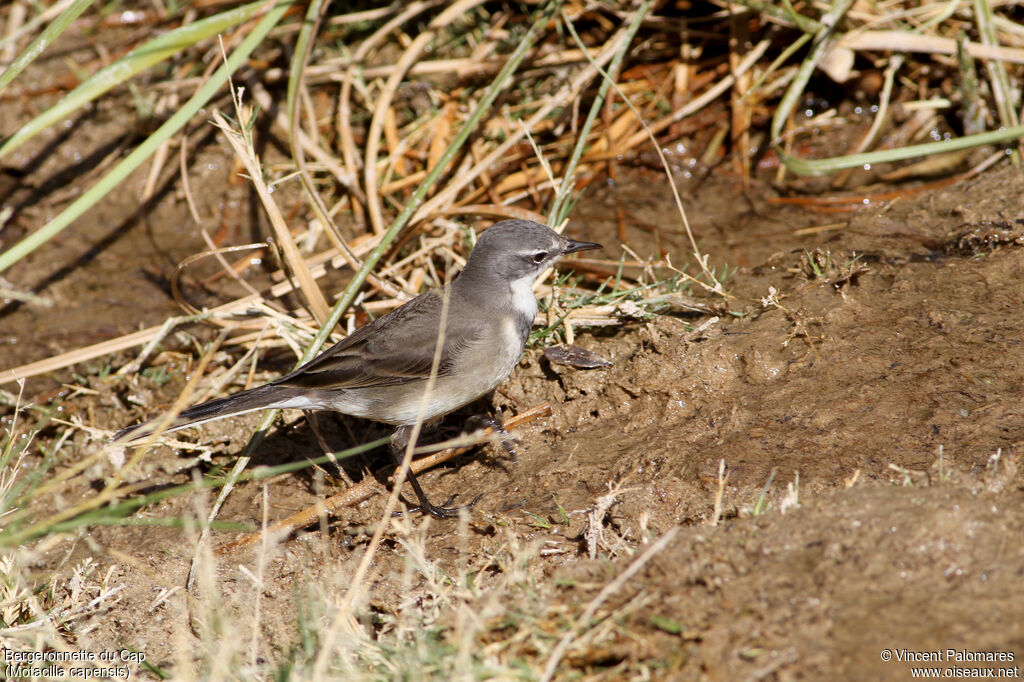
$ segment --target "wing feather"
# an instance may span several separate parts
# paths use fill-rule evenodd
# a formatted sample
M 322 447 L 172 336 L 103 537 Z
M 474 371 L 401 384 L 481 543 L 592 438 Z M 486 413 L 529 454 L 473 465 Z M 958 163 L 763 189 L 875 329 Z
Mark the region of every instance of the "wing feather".
M 278 385 L 298 388 L 349 389 L 399 385 L 428 379 L 434 358 L 442 305 L 441 297 L 435 292 L 428 292 L 364 326 L 302 367 L 274 382 Z M 450 376 L 459 351 L 478 337 L 481 330 L 463 320 L 449 319 L 437 376 Z M 459 332 L 452 334 L 453 323 Z

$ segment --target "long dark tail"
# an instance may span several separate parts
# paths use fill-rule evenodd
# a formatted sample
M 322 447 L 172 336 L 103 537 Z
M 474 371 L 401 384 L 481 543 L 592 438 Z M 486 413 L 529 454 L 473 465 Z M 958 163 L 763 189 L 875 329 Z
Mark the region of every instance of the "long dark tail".
M 205 402 L 182 411 L 164 432 L 171 432 L 203 423 L 248 412 L 275 407 L 291 398 L 287 388 L 271 385 L 262 386 Z M 114 440 L 123 440 L 126 444 L 153 433 L 161 419 L 157 418 L 119 431 L 114 435 Z

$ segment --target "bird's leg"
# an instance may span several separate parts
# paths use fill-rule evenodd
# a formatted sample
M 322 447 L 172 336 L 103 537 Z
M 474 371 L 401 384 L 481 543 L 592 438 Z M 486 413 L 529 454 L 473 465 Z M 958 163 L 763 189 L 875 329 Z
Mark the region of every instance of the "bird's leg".
M 420 506 L 409 509 L 409 511 L 421 511 L 427 513 L 436 518 L 454 518 L 458 516 L 461 509 L 471 509 L 483 495 L 479 495 L 464 507 L 449 507 L 455 496 L 448 499 L 443 506 L 433 505 L 427 498 L 414 473 L 409 469 L 406 473 L 407 479 L 413 488 Z M 393 434 L 389 448 L 394 459 L 400 468 L 403 464 L 405 451 L 408 446 L 412 430 L 412 426 L 399 426 Z

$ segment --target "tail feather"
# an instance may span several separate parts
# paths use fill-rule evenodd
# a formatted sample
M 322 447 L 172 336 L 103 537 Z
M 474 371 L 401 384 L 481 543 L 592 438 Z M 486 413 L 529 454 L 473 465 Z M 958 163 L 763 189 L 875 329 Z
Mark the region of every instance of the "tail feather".
M 259 387 L 205 402 L 182 411 L 163 432 L 168 433 L 207 422 L 245 413 L 274 407 L 288 399 L 287 391 L 272 385 L 265 385 Z M 162 419 L 158 418 L 122 429 L 114 435 L 114 440 L 130 443 L 153 433 Z

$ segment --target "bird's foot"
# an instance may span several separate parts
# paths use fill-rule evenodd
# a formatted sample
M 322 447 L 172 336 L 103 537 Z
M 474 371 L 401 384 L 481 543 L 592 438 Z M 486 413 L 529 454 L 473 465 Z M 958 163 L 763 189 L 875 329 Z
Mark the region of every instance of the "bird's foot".
M 399 517 L 407 513 L 423 512 L 429 514 L 435 518 L 442 519 L 457 518 L 462 510 L 471 511 L 477 502 L 482 498 L 483 494 L 478 494 L 469 504 L 457 507 L 450 506 L 454 501 L 455 495 L 450 496 L 442 506 L 434 505 L 424 499 L 419 505 L 408 508 L 407 512 L 396 511 L 392 513 L 392 516 Z

